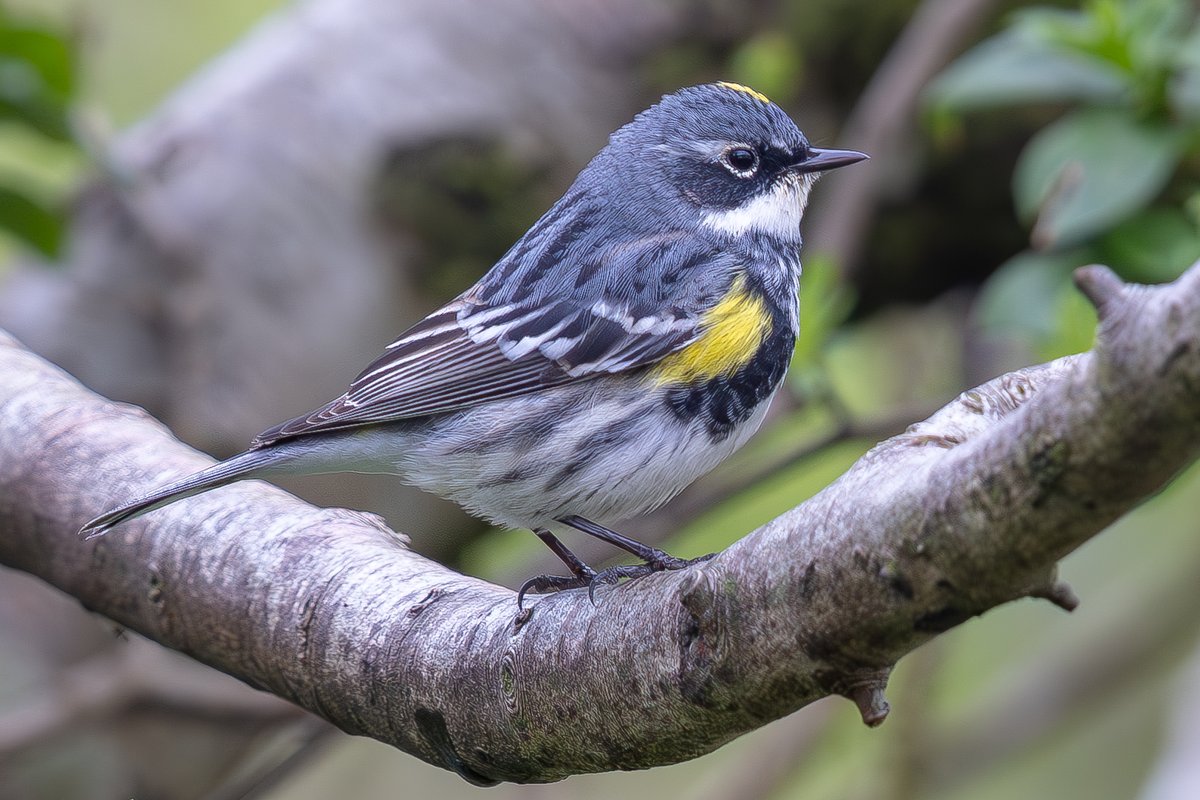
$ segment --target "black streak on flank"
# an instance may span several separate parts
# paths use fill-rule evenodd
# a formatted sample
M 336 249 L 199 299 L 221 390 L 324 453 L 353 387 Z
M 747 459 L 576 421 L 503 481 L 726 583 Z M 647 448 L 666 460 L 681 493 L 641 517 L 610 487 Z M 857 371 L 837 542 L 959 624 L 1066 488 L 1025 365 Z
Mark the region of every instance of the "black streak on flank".
M 669 390 L 666 400 L 668 406 L 680 420 L 686 421 L 698 416 L 704 421 L 712 442 L 722 441 L 750 417 L 759 404 L 767 399 L 782 379 L 793 354 L 796 335 L 776 319 L 770 333 L 751 362 L 733 375 L 717 377 L 698 383 Z

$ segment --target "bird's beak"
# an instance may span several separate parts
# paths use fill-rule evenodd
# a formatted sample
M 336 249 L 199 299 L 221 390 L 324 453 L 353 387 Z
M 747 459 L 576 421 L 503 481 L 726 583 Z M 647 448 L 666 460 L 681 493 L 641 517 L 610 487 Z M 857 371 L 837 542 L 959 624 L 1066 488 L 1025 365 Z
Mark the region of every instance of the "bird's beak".
M 866 153 L 850 150 L 825 149 L 809 147 L 803 159 L 792 165 L 792 170 L 797 173 L 809 173 L 825 171 L 849 165 L 870 158 Z

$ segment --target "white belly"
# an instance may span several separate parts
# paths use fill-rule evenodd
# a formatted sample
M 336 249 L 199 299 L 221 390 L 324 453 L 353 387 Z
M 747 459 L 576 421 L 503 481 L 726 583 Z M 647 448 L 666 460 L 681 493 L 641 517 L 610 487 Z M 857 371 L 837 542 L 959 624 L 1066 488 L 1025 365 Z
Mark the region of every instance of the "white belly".
M 602 524 L 613 524 L 656 508 L 737 450 L 758 429 L 769 402 L 760 403 L 747 420 L 723 439 L 714 442 L 702 420 L 681 421 L 666 408 L 661 391 L 647 388 L 631 379 L 616 392 L 610 382 L 606 391 L 597 394 L 593 381 L 490 404 L 436 420 L 354 431 L 353 465 L 342 468 L 399 474 L 406 482 L 460 504 L 470 512 L 503 526 L 518 528 L 546 527 L 562 516 L 578 515 Z

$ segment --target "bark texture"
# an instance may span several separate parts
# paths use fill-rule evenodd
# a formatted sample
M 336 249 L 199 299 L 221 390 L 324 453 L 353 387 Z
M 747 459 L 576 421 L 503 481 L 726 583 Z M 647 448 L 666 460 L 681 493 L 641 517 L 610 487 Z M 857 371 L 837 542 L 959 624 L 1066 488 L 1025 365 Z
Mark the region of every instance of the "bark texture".
M 103 400 L 8 339 L 0 350 L 0 561 L 40 576 L 90 607 L 164 644 L 313 710 L 349 732 L 373 736 L 478 782 L 556 780 L 572 773 L 649 767 L 690 758 L 830 693 L 852 697 L 870 725 L 888 713 L 882 690 L 894 661 L 930 638 L 1000 603 L 1024 596 L 1045 597 L 1069 609 L 1075 598 L 1055 578 L 1055 562 L 1163 485 L 1200 454 L 1200 268 L 1198 264 L 1175 284 L 1154 288 L 1126 286 L 1102 266 L 1080 270 L 1076 281 L 1100 311 L 1101 326 L 1093 351 L 998 377 L 872 450 L 824 492 L 741 540 L 708 563 L 606 590 L 594 607 L 583 590 L 548 596 L 518 616 L 512 592 L 447 570 L 407 550 L 405 540 L 366 514 L 314 509 L 262 483 L 245 483 L 182 502 L 85 544 L 74 533 L 85 519 L 146 487 L 209 464 L 141 412 Z

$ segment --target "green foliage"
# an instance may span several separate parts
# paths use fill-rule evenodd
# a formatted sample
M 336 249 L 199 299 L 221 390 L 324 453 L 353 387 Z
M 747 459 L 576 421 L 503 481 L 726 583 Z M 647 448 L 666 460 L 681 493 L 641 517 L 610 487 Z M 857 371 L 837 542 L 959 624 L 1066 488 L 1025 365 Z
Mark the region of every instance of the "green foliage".
M 1020 254 L 1009 260 L 989 281 L 976 308 L 977 319 L 985 329 L 994 330 L 1012 329 L 1026 331 L 1039 338 L 1051 337 L 1056 328 L 1053 313 L 1059 301 L 1059 296 L 1067 287 L 1071 271 L 1081 259 L 1075 250 L 1060 254 L 1049 254 L 1030 252 Z
M 1007 29 L 973 49 L 949 67 L 929 89 L 936 123 L 945 127 L 947 115 L 1015 105 L 1052 102 L 1066 106 L 1066 114 L 1034 135 L 1018 159 L 1012 187 L 1018 216 L 1031 226 L 1032 252 L 1019 255 L 1002 266 L 984 289 L 980 315 L 986 325 L 1025 333 L 1049 356 L 1069 351 L 1082 337 L 1066 331 L 1063 314 L 1091 323 L 1066 296 L 1071 268 L 1097 260 L 1108 264 L 1129 280 L 1169 281 L 1200 256 L 1200 34 L 1200 16 L 1191 0 L 1090 0 L 1078 10 L 1031 8 L 1014 15 Z M 1042 316 L 1056 309 L 1058 316 Z
M 1177 276 L 1200 256 L 1200 203 L 1200 193 L 1194 195 L 1190 213 L 1179 207 L 1157 207 L 1144 210 L 1111 229 L 1099 242 L 1097 261 L 1122 265 L 1122 272 L 1130 279 L 1146 283 L 1156 283 L 1170 280 Z
M 963 110 L 1042 101 L 1069 101 L 1087 105 L 1116 104 L 1149 115 L 1196 110 L 1190 94 L 1200 58 L 1195 52 L 1200 33 L 1196 28 L 1196 12 L 1189 0 L 1089 0 L 1080 11 L 1031 7 L 1015 14 L 1006 30 L 976 47 L 948 68 L 930 88 L 931 100 L 938 105 Z
M 0 125 L 9 132 L 18 132 L 74 149 L 69 107 L 76 93 L 76 67 L 71 45 L 61 32 L 13 16 L 0 7 Z M 61 246 L 65 222 L 55 203 L 43 195 L 47 193 L 0 174 L 0 229 L 24 244 L 52 257 L 57 255 Z
M 1092 63 L 1075 54 L 1052 48 L 1018 27 L 1000 34 L 980 44 L 962 57 L 930 87 L 931 95 L 940 107 L 963 111 L 1036 101 L 1114 101 L 1122 97 L 1124 86 L 1119 73 L 1105 65 Z
M 781 31 L 771 29 L 760 33 L 739 46 L 732 54 L 729 67 L 731 77 L 736 81 L 755 88 L 779 102 L 789 99 L 796 93 L 796 87 L 804 81 L 804 59 L 796 40 Z
M 842 281 L 837 265 L 820 253 L 804 259 L 802 286 L 800 294 L 800 317 L 803 335 L 799 337 L 789 373 L 795 378 L 810 370 L 821 368 L 822 355 L 830 338 L 848 318 L 855 304 L 856 299 L 853 289 Z
M 0 230 L 6 231 L 21 241 L 47 255 L 53 256 L 59 251 L 63 232 L 63 219 L 59 214 L 33 198 L 0 183 Z
M 1017 211 L 1023 220 L 1034 223 L 1033 245 L 1040 250 L 1057 250 L 1087 241 L 1143 209 L 1160 194 L 1186 152 L 1185 132 L 1160 120 L 1139 120 L 1120 109 L 1088 109 L 1066 116 L 1039 132 L 1021 154 L 1014 176 L 1013 186 Z

